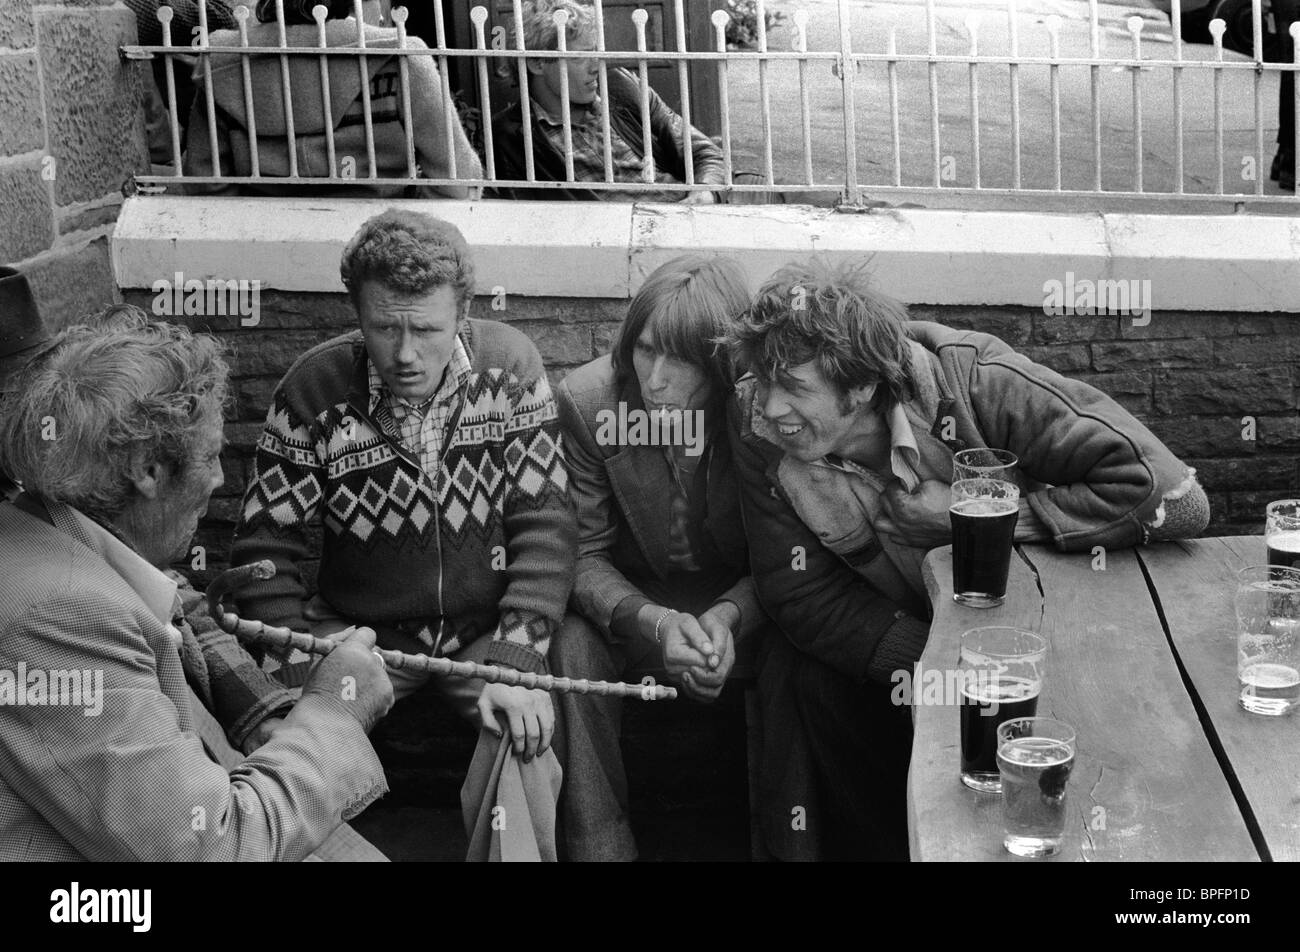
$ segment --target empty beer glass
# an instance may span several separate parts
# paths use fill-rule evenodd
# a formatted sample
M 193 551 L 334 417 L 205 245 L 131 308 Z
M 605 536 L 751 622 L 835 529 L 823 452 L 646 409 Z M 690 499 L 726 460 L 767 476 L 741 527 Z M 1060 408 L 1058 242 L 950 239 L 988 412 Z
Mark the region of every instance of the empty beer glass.
M 984 448 L 974 448 L 959 451 L 954 455 L 953 468 L 953 482 L 965 479 L 984 477 L 1016 483 L 1015 470 L 1018 460 L 1014 453 L 1005 450 Z
M 1264 715 L 1290 714 L 1300 702 L 1300 570 L 1276 566 L 1251 566 L 1238 572 L 1235 604 L 1238 627 L 1238 674 L 1241 706 L 1249 712 Z

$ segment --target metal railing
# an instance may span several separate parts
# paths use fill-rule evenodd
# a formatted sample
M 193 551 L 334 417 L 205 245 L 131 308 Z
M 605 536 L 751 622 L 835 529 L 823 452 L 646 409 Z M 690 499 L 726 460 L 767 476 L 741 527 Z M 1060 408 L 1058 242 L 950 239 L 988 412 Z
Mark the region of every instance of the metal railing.
M 1265 62 L 1262 0 L 1253 0 L 1253 55 L 1225 57 L 1223 20 L 1212 21 L 1208 58 L 1191 57 L 1180 33 L 1180 0 L 1171 0 L 1171 56 L 1149 57 L 1141 16 L 1127 18 L 1129 55 L 1106 56 L 1097 0 L 1089 0 L 1089 48 L 1086 56 L 1062 56 L 1059 15 L 1045 18 L 1046 55 L 1024 52 L 1017 0 L 1006 0 L 1006 51 L 982 49 L 978 15 L 966 17 L 966 50 L 941 51 L 935 0 L 925 0 L 926 50 L 905 53 L 891 28 L 878 53 L 854 49 L 851 0 L 837 0 L 834 49 L 809 48 L 810 12 L 794 11 L 788 49 L 770 48 L 763 0 L 757 0 L 757 50 L 727 50 L 727 12 L 712 13 L 714 50 L 687 50 L 684 0 L 672 0 L 675 51 L 649 49 L 646 10 L 632 11 L 636 50 L 606 50 L 602 0 L 592 0 L 598 35 L 594 51 L 566 50 L 564 11 L 556 11 L 558 50 L 525 50 L 520 0 L 513 0 L 513 49 L 487 39 L 488 9 L 473 7 L 474 48 L 451 48 L 440 3 L 434 3 L 436 40 L 428 49 L 410 47 L 404 7 L 391 11 L 397 46 L 367 50 L 360 0 L 356 0 L 356 44 L 326 46 L 325 7 L 316 6 L 317 45 L 288 46 L 282 0 L 277 0 L 278 45 L 253 47 L 248 41 L 248 8 L 237 7 L 238 46 L 211 46 L 206 0 L 199 0 L 200 20 L 192 45 L 176 45 L 171 33 L 172 9 L 159 8 L 163 44 L 123 46 L 127 58 L 162 60 L 173 166 L 170 174 L 136 176 L 145 191 L 174 183 L 274 187 L 366 185 L 562 188 L 642 192 L 809 193 L 836 190 L 846 206 L 891 194 L 1055 196 L 1294 203 L 1295 196 L 1265 194 L 1264 76 L 1298 70 L 1300 51 L 1287 63 Z M 329 176 L 298 175 L 289 58 L 317 57 L 320 87 L 309 91 L 329 108 L 329 57 L 355 57 L 360 72 L 369 176 L 358 178 L 340 174 L 333 132 L 326 123 Z M 527 59 L 597 60 L 604 180 L 575 181 L 573 128 L 566 71 L 560 70 L 565 181 L 546 181 L 536 178 Z M 444 114 L 455 115 L 448 63 L 458 59 L 472 60 L 482 127 L 482 177 L 457 173 L 452 125 L 447 123 L 448 176 L 425 178 L 417 167 L 406 56 L 434 57 L 441 77 Z M 652 63 L 675 65 L 680 94 L 685 178 L 680 182 L 656 182 L 649 126 L 649 69 Z M 376 168 L 367 57 L 397 58 L 406 156 L 405 175 L 380 175 Z M 611 151 L 608 70 L 627 66 L 638 79 L 645 160 L 641 182 L 616 181 Z M 225 175 L 219 164 L 219 120 L 212 87 L 213 59 L 240 57 L 251 166 L 250 175 Z M 695 182 L 690 133 L 691 63 L 715 63 L 724 185 Z M 272 177 L 261 172 L 250 60 L 278 56 L 290 174 Z M 523 120 L 525 178 L 500 178 L 491 116 L 505 104 L 493 101 L 490 64 L 514 65 Z M 178 56 L 195 60 L 206 122 L 188 136 L 207 135 L 214 163 L 211 175 L 185 176 L 175 77 Z M 1172 85 L 1172 172 L 1167 188 L 1152 188 L 1144 128 L 1152 125 L 1147 87 L 1151 71 L 1169 71 Z M 1189 86 L 1208 77 L 1213 109 L 1213 168 L 1186 169 L 1185 109 Z M 1027 177 L 1022 70 L 1047 69 L 1047 156 Z M 813 94 L 826 97 L 809 72 L 824 65 L 833 73 L 841 134 L 814 132 Z M 1225 126 L 1225 84 L 1248 81 L 1254 101 L 1250 132 Z M 1087 75 L 1088 128 L 1062 123 L 1063 77 Z M 1228 191 L 1225 156 L 1233 154 L 1228 136 L 1256 170 L 1244 190 Z M 928 100 L 900 99 L 901 71 L 924 67 Z M 1006 75 L 1007 112 L 990 110 L 991 81 Z M 759 128 L 759 137 L 736 139 L 736 98 L 745 98 L 745 128 Z M 1129 72 L 1132 97 L 1116 96 L 1106 72 Z M 737 164 L 756 168 L 758 182 L 735 183 Z M 1130 150 L 1124 168 L 1107 164 L 1116 143 Z M 774 119 L 773 92 L 794 100 Z M 1010 136 L 1005 151 L 989 143 L 1004 125 Z M 793 66 L 794 83 L 778 84 L 774 72 Z M 953 174 L 952 148 L 966 161 L 962 174 Z M 757 75 L 757 92 L 739 77 L 741 69 Z M 774 139 L 777 121 L 799 135 Z M 926 133 L 905 134 L 904 121 L 913 126 Z M 1292 24 L 1289 35 L 1300 39 L 1300 24 Z M 944 109 L 960 112 L 945 123 Z M 1293 95 L 1300 113 L 1299 82 Z

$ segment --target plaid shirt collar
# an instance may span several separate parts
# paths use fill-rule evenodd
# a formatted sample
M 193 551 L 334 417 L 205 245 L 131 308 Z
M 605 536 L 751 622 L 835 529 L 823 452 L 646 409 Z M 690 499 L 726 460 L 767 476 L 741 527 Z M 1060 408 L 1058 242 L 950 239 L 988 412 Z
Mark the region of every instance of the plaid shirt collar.
M 593 119 L 600 114 L 601 102 L 600 96 L 596 96 L 589 104 L 576 105 L 570 102 L 570 114 L 571 124 L 575 126 L 580 125 Z M 539 104 L 537 100 L 530 95 L 530 101 L 532 109 L 539 121 L 553 127 L 563 127 L 563 112 L 554 114 Z
M 392 394 L 367 355 L 366 360 L 368 379 L 368 412 L 373 417 L 380 402 L 386 400 L 395 417 L 399 420 L 410 412 L 447 401 L 464 387 L 471 374 L 471 364 L 462 336 L 458 333 L 449 363 L 438 386 L 432 397 L 419 405 L 413 404 Z

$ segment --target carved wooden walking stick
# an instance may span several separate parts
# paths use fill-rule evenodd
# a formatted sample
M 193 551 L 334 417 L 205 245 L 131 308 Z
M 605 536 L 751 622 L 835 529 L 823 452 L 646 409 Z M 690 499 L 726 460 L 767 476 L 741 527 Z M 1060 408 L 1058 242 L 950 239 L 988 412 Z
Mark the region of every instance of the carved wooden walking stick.
M 375 649 L 387 666 L 396 669 L 407 668 L 443 677 L 478 678 L 490 682 L 563 693 L 607 695 L 654 700 L 676 699 L 676 688 L 653 683 L 650 679 L 640 684 L 573 679 L 520 671 L 515 669 L 381 649 Z M 221 600 L 227 594 L 254 580 L 265 580 L 275 576 L 276 570 L 271 560 L 262 561 L 230 569 L 217 576 L 207 588 L 207 602 L 210 615 L 220 628 L 248 643 L 258 644 L 282 651 L 293 647 L 307 654 L 326 655 L 335 649 L 338 643 L 287 629 L 241 619 L 234 613 L 223 610 Z

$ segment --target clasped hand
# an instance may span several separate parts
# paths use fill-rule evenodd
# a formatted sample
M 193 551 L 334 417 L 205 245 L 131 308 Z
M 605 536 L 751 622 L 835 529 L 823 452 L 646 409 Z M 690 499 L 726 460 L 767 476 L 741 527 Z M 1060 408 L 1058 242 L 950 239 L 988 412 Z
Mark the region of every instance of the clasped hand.
M 951 543 L 951 525 L 949 514 L 951 491 L 949 484 L 938 480 L 923 480 L 914 493 L 908 494 L 896 478 L 889 483 L 881 494 L 882 512 L 874 524 L 875 531 L 901 544 L 927 549 Z
M 679 680 L 686 695 L 701 702 L 710 702 L 718 697 L 735 662 L 734 637 L 730 626 L 721 616 L 721 610 L 710 609 L 697 617 L 689 613 L 676 612 L 664 618 L 659 628 L 659 638 L 662 646 L 663 664 L 669 676 Z

